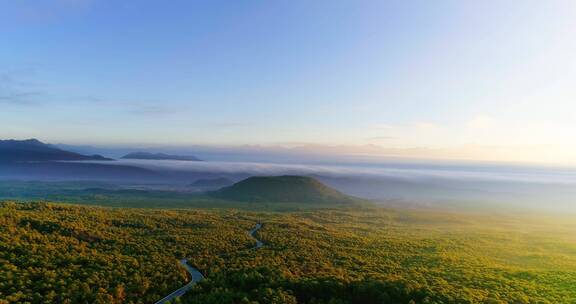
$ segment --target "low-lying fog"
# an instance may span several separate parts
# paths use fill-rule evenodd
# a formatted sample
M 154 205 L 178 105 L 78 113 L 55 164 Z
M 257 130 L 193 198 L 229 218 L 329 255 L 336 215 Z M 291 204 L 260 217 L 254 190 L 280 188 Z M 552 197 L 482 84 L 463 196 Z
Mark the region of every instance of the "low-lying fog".
M 363 163 L 339 165 L 315 164 L 304 165 L 271 163 L 210 161 L 204 162 L 170 161 L 120 160 L 113 164 L 135 166 L 161 172 L 193 176 L 197 178 L 205 177 L 227 177 L 235 180 L 254 175 L 306 175 L 313 176 L 330 185 L 348 194 L 370 199 L 381 200 L 396 204 L 423 205 L 451 207 L 499 208 L 504 209 L 519 207 L 525 210 L 548 209 L 558 211 L 576 211 L 576 170 L 542 167 L 464 164 L 404 163 L 389 163 L 383 164 Z

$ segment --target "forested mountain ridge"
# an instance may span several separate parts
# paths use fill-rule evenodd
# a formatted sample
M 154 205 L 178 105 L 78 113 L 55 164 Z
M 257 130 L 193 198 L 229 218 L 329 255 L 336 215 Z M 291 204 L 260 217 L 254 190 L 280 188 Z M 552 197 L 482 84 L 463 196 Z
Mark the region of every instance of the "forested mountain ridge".
M 43 143 L 36 139 L 29 139 L 27 140 L 0 140 L 0 162 L 19 162 L 42 161 L 71 161 L 94 160 L 112 160 L 99 155 L 88 156 L 73 152 L 63 150 L 51 145 Z

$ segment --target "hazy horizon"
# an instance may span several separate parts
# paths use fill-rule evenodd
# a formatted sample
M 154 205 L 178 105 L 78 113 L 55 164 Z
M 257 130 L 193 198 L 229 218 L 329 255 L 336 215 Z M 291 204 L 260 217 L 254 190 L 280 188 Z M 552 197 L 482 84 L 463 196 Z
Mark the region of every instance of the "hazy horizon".
M 96 154 L 116 159 L 133 152 L 163 153 L 181 155 L 196 156 L 209 161 L 246 161 L 286 163 L 343 163 L 364 164 L 401 163 L 418 165 L 419 164 L 474 165 L 546 168 L 571 169 L 576 168 L 576 163 L 516 160 L 500 160 L 477 158 L 469 158 L 457 155 L 449 157 L 431 149 L 421 148 L 403 149 L 389 148 L 371 145 L 357 146 L 331 145 L 324 145 L 300 143 L 269 145 L 257 144 L 232 145 L 228 144 L 214 145 L 191 144 L 185 145 L 172 145 L 148 143 L 131 143 L 115 144 L 87 143 L 51 142 L 41 138 L 25 137 L 15 137 L 13 138 L 0 138 L 0 140 L 37 140 L 61 149 L 88 155 Z
M 0 54 L 0 118 L 3 122 L 0 138 L 38 138 L 46 142 L 103 146 L 132 145 L 234 147 L 247 145 L 272 149 L 300 149 L 312 154 L 361 155 L 373 157 L 511 162 L 568 165 L 576 164 L 576 145 L 570 140 L 576 125 L 573 117 L 576 94 L 572 81 L 576 76 L 576 38 L 572 29 L 576 22 L 576 4 L 572 1 L 485 1 L 481 2 L 421 1 L 406 3 L 387 1 L 283 1 L 267 3 L 224 1 L 214 2 L 174 1 L 169 4 L 153 1 L 123 2 L 100 0 L 6 2 L 0 4 L 0 34 L 4 39 Z

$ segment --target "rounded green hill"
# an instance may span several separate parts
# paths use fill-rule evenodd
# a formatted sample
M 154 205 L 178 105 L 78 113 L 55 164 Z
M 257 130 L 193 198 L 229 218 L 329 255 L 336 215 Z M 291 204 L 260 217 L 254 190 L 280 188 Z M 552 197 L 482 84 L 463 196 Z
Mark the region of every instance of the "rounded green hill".
M 356 200 L 330 187 L 311 177 L 301 176 L 259 176 L 248 178 L 228 187 L 210 193 L 211 196 L 218 198 L 227 200 L 251 202 L 283 202 L 306 203 L 323 203 L 327 204 L 334 203 L 350 203 Z

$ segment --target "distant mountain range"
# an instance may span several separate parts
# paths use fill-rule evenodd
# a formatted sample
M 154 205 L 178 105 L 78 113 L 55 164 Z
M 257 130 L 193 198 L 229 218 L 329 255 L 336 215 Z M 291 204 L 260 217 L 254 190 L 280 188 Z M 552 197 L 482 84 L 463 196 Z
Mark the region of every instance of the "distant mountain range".
M 358 200 L 323 184 L 317 180 L 311 177 L 301 176 L 265 176 L 261 177 L 251 177 L 241 181 L 231 186 L 223 188 L 217 191 L 210 192 L 209 195 L 216 198 L 235 201 L 256 202 L 270 202 L 317 203 L 324 204 L 351 203 Z
M 159 174 L 147 169 L 116 164 L 112 159 L 97 155 L 88 155 L 67 151 L 52 145 L 44 143 L 36 139 L 26 140 L 0 140 L 0 179 L 56 180 L 105 180 L 109 181 L 128 180 L 158 180 L 164 177 Z M 83 161 L 107 161 L 104 163 L 92 163 Z
M 29 139 L 27 140 L 0 140 L 0 162 L 27 162 L 50 161 L 76 161 L 97 160 L 101 161 L 106 160 L 112 160 L 99 155 L 90 155 L 90 156 L 63 150 L 51 145 L 43 143 L 36 139 Z
M 62 146 L 47 144 L 35 139 L 27 140 L 0 140 L 0 180 L 16 179 L 21 180 L 85 180 L 135 182 L 152 182 L 185 184 L 187 181 L 205 178 L 215 178 L 222 177 L 211 172 L 182 171 L 171 168 L 146 168 L 136 165 L 123 164 L 99 155 L 88 155 L 76 152 L 72 152 Z M 158 155 L 160 159 L 184 159 L 177 156 L 152 154 L 155 160 Z M 230 174 L 236 180 L 246 176 L 237 174 Z M 198 159 L 187 156 L 185 160 L 196 160 Z M 86 161 L 103 161 L 101 162 L 84 162 Z
M 168 160 L 189 161 L 202 161 L 194 156 L 178 155 L 173 155 L 162 153 L 135 152 L 134 153 L 130 153 L 122 157 L 122 159 L 129 159 L 152 160 Z

